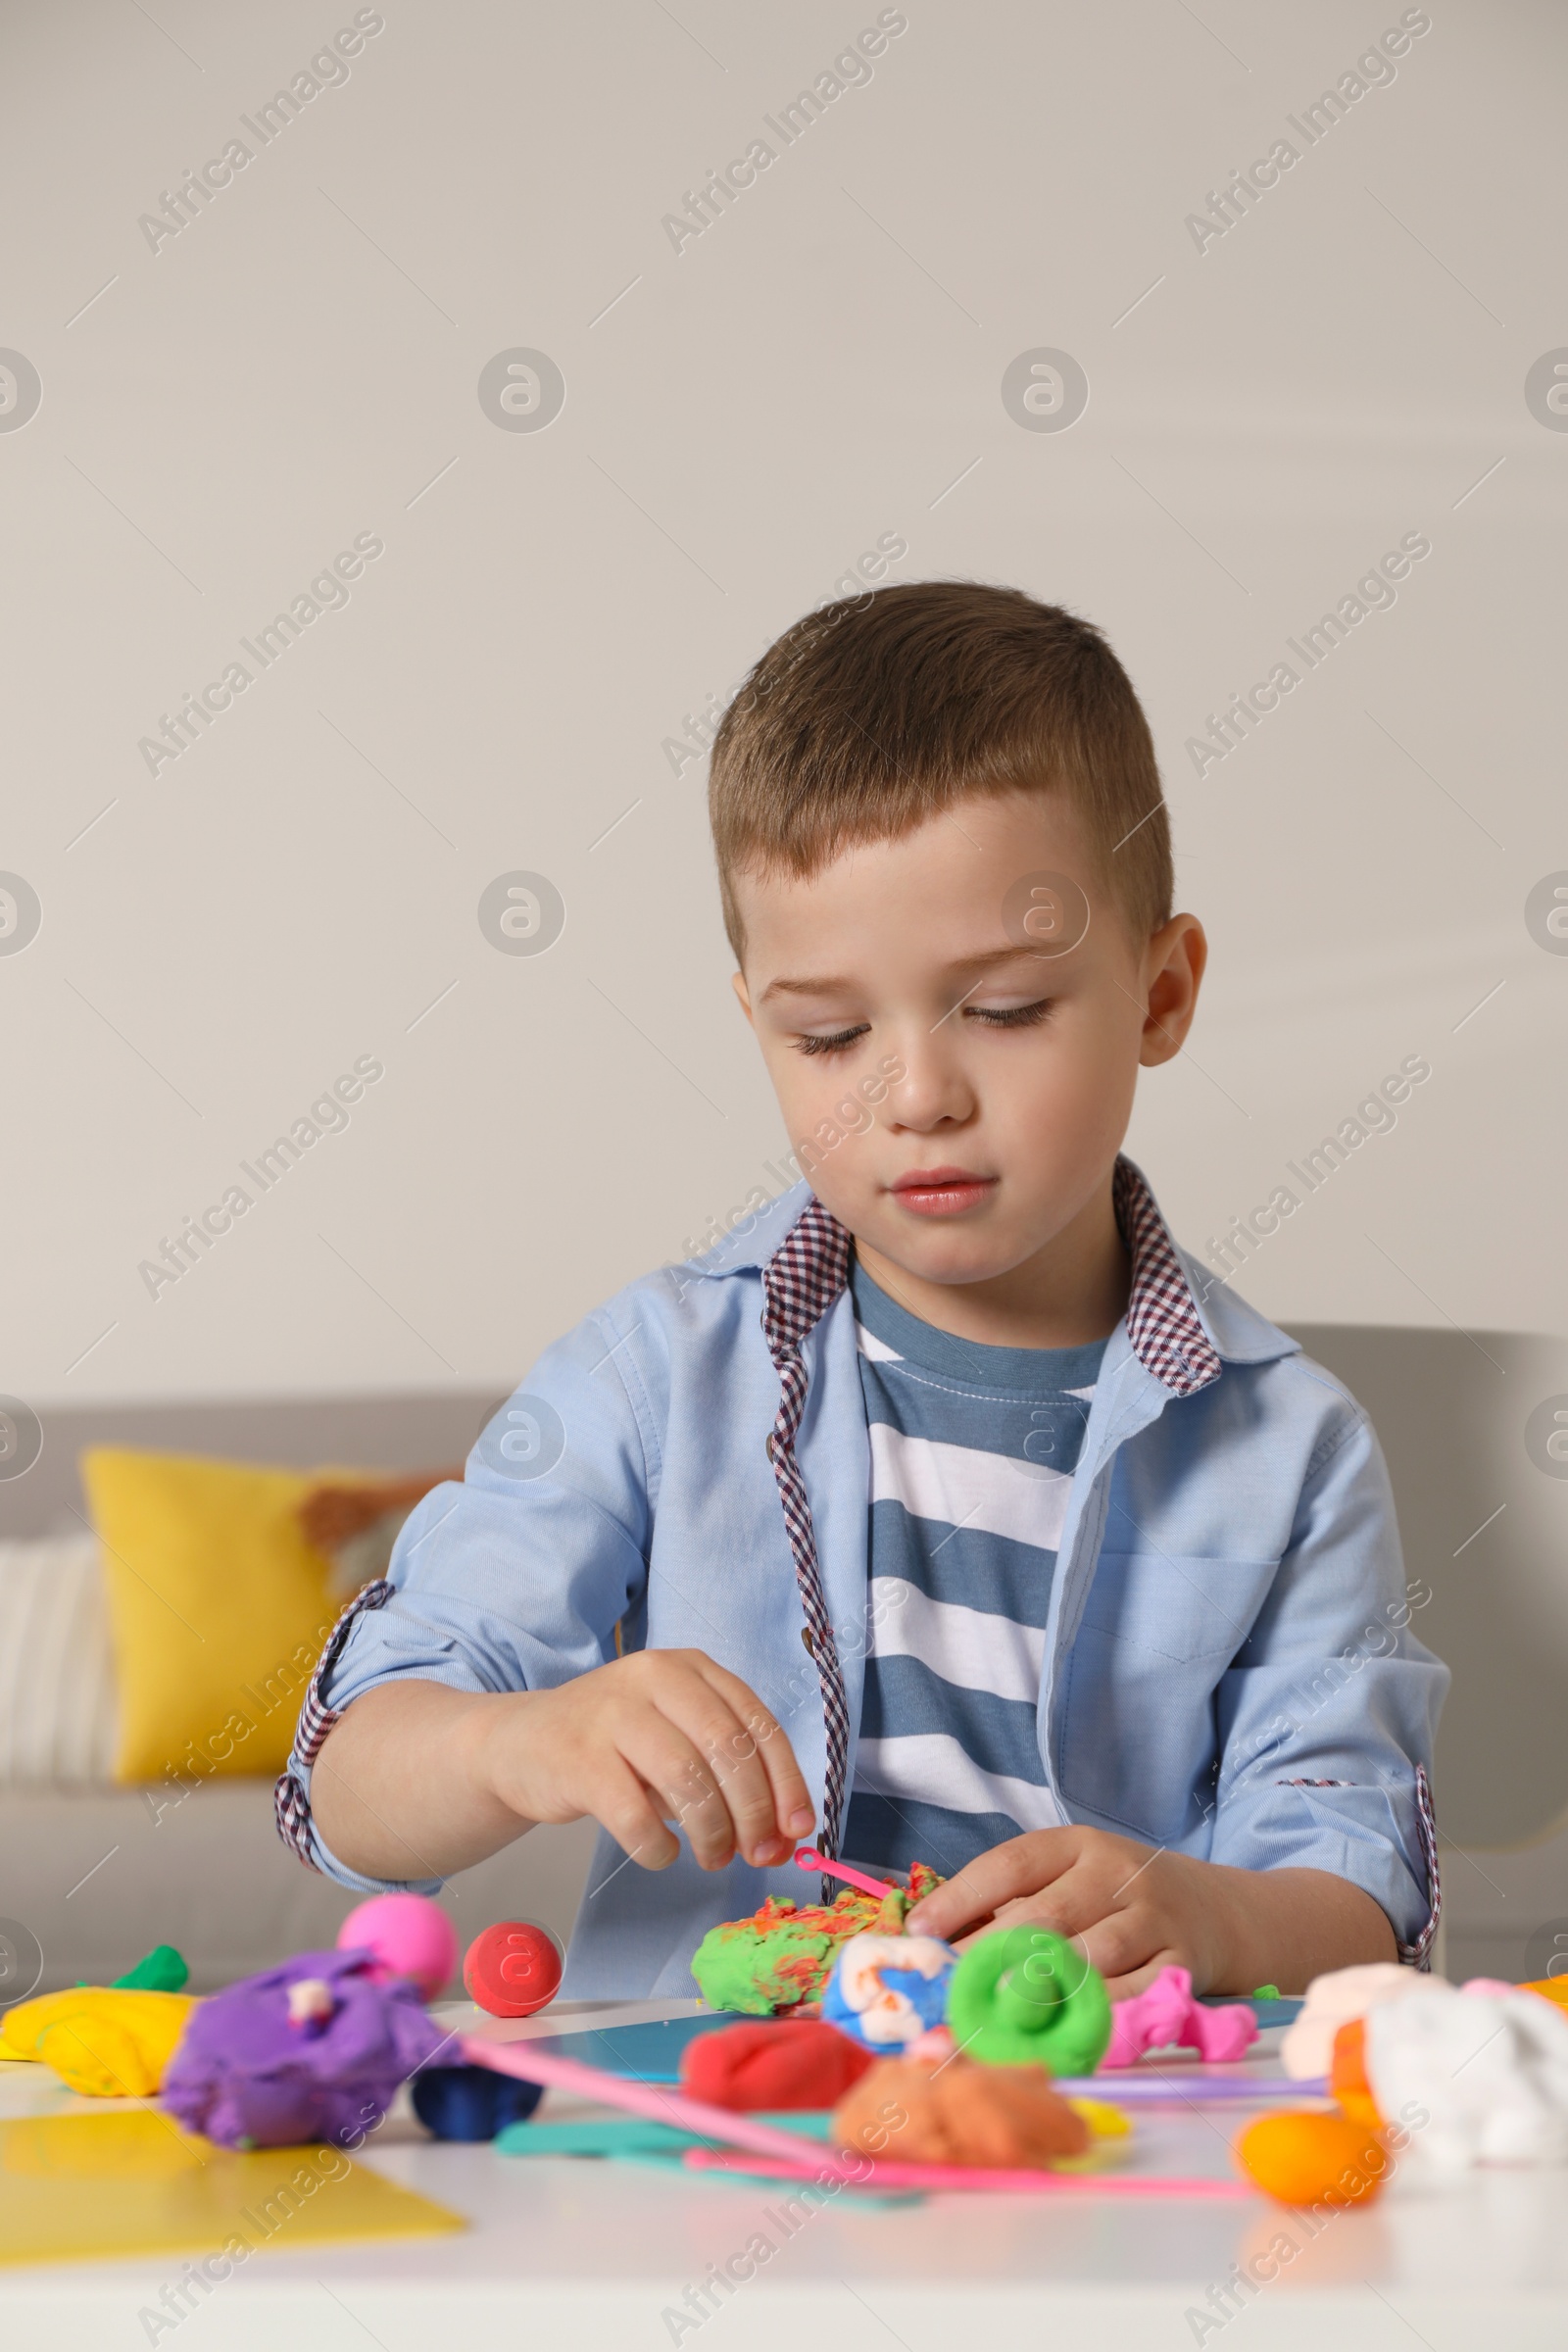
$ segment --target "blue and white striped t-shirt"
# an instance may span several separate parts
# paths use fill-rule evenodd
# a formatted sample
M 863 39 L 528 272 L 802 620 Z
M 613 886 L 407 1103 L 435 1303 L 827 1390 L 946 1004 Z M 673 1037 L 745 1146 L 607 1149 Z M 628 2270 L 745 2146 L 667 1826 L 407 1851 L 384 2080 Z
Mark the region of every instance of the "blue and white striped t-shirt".
M 854 1860 L 905 1870 L 917 1857 L 949 1877 L 994 1843 L 1062 1822 L 1040 1751 L 1037 1719 L 1047 1619 L 1058 1542 L 1104 1341 L 1066 1349 L 1021 1349 L 972 1344 L 921 1322 L 872 1282 L 856 1261 L 851 1272 L 871 1459 L 867 1652 L 860 1737 L 842 1850 Z

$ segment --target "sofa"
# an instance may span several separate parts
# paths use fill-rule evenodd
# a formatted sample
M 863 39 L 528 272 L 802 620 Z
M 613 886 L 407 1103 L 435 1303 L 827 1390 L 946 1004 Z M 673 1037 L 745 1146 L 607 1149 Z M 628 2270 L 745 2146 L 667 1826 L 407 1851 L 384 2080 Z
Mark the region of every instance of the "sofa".
M 305 1949 L 330 1945 L 356 1895 L 299 1863 L 279 1842 L 272 1817 L 272 1774 L 122 1787 L 113 1784 L 113 1661 L 101 1605 L 95 1614 L 85 1588 L 94 1549 L 76 1464 L 83 1447 L 105 1446 L 279 1464 L 354 1464 L 390 1475 L 460 1461 L 499 1399 L 491 1394 L 437 1395 L 44 1409 L 42 1452 L 24 1475 L 0 1480 L 0 2003 L 39 1990 L 112 1979 L 160 1941 L 175 1944 L 190 1963 L 192 1990 L 206 1991 Z M 527 1838 L 450 1881 L 442 1895 L 464 1948 L 480 1928 L 500 1918 L 528 1918 L 568 1938 L 594 1845 L 593 1824 L 537 1828 Z M 47 1689 L 68 1643 L 78 1659 L 71 1686 L 77 1721 L 52 1720 Z

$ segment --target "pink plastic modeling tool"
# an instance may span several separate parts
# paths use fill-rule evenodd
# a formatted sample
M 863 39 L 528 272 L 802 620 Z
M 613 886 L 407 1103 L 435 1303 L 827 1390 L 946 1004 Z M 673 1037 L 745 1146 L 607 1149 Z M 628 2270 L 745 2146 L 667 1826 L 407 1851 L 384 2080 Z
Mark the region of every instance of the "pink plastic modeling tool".
M 825 1857 L 808 1845 L 798 1848 L 793 1858 L 797 1865 L 806 1870 L 814 1870 L 845 1882 L 861 1891 L 882 1899 L 898 1890 L 893 1883 L 877 1880 L 853 1868 Z
M 826 2148 L 738 2113 L 721 2109 L 662 2086 L 638 2083 L 575 2060 L 542 2054 L 531 2040 L 503 2043 L 472 2036 L 461 2036 L 459 2043 L 465 2061 L 523 2080 L 565 2090 L 651 2120 L 662 2122 L 786 2164 L 808 2162 L 817 2177 L 824 2171 L 841 2181 L 866 2180 L 863 2159 L 858 2170 Z
M 921 2188 L 929 2190 L 988 2190 L 1013 2193 L 1073 2192 L 1139 2198 L 1199 2198 L 1232 2200 L 1255 2195 L 1251 2184 L 1222 2179 L 1103 2174 L 1070 2174 L 1048 2171 L 975 2168 L 866 2159 L 866 2170 L 858 2177 L 861 2186 Z M 773 2159 L 752 2159 L 718 2150 L 690 2148 L 683 2159 L 687 2167 L 790 2178 L 820 2179 L 821 2165 L 813 2160 L 787 2164 Z
M 657 2085 L 638 2083 L 571 2059 L 544 2055 L 532 2041 L 503 2042 L 463 2035 L 458 2041 L 463 2060 L 689 2131 L 743 2152 L 753 2161 L 742 2166 L 718 2150 L 689 2150 L 686 2161 L 699 2168 L 751 2170 L 785 2179 L 834 2180 L 850 2185 L 1029 2192 L 1090 2190 L 1141 2197 L 1246 2197 L 1254 2193 L 1250 2185 L 1226 2180 L 1151 2178 L 1128 2175 L 1085 2175 L 927 2165 L 846 2157 L 819 2143 Z

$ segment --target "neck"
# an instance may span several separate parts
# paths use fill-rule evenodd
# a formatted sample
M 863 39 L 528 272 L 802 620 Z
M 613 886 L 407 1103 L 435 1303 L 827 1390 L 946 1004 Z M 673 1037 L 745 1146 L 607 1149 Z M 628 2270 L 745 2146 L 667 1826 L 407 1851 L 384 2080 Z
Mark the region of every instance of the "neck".
M 1127 1307 L 1131 1277 L 1130 1262 L 1117 1226 L 1108 1177 L 1083 1209 L 1033 1255 L 1004 1273 L 976 1282 L 943 1284 L 912 1272 L 857 1240 L 855 1252 L 868 1276 L 910 1313 L 942 1332 L 982 1345 L 1028 1348 L 1055 1348 L 1086 1345 L 1108 1336 Z

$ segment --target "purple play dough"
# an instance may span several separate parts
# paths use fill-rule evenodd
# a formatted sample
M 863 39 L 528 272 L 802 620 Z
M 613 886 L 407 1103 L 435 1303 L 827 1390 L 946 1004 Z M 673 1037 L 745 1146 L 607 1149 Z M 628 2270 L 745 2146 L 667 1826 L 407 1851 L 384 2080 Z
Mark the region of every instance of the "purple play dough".
M 199 2002 L 164 2077 L 163 2101 L 184 2126 L 227 2147 L 356 2142 L 381 2121 L 399 2085 L 450 2039 L 425 2012 L 415 1987 L 403 1979 L 374 1984 L 365 1974 L 374 1955 L 334 1950 L 303 1954 Z M 331 2018 L 300 2025 L 289 2021 L 288 1986 L 311 1978 L 327 1982 L 336 2003 Z

